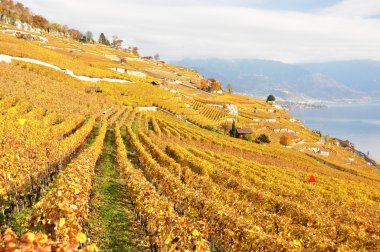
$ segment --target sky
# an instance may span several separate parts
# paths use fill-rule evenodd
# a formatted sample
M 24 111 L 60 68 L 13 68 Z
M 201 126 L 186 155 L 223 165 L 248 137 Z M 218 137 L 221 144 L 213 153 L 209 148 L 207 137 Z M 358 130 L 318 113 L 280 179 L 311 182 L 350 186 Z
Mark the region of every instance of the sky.
M 35 13 L 43 15 L 51 21 L 66 24 L 83 32 L 90 30 L 97 36 L 103 31 L 109 39 L 115 34 L 129 45 L 139 47 L 141 55 L 147 56 L 159 53 L 162 59 L 177 60 L 185 58 L 258 59 L 276 60 L 288 63 L 313 62 L 360 59 L 380 60 L 380 0 L 159 0 L 19 0 Z

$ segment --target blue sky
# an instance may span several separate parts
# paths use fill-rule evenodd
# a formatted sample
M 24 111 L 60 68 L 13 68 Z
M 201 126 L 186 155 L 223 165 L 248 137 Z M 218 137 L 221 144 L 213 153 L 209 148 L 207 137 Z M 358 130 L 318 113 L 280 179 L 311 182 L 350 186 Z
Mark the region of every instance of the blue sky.
M 79 29 L 84 32 L 91 29 L 96 35 L 103 31 L 108 37 L 116 34 L 129 45 L 138 46 L 142 55 L 151 55 L 158 53 L 165 59 L 198 58 L 255 58 L 277 60 L 285 62 L 316 62 L 337 60 L 366 59 L 380 60 L 380 18 L 373 18 L 380 16 L 380 0 L 211 0 L 52 0 L 21 0 L 36 13 L 42 14 L 52 21 L 60 22 Z

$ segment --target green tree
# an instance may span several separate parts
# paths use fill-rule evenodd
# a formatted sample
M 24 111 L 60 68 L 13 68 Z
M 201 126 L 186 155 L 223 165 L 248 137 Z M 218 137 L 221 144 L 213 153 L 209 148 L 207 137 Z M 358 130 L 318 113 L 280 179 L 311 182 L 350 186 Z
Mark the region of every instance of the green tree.
M 267 97 L 266 103 L 267 102 L 274 102 L 276 100 L 274 96 L 271 94 Z
M 234 120 L 232 125 L 231 132 L 231 136 L 236 138 L 237 136 L 237 129 L 235 123 L 235 122 Z
M 98 43 L 99 42 L 101 44 L 103 44 L 109 46 L 110 44 L 109 40 L 108 40 L 104 34 L 105 33 L 101 33 L 99 37 Z

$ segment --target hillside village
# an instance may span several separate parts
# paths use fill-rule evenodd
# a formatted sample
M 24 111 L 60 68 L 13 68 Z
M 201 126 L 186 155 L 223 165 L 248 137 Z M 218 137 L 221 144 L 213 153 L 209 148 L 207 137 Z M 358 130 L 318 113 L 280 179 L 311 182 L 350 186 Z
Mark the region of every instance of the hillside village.
M 139 55 L 138 48 L 118 38 L 108 45 L 91 40 L 74 38 L 67 30 L 36 27 L 22 19 L 16 19 L 2 12 L 0 20 L 0 101 L 1 113 L 0 200 L 1 248 L 11 249 L 12 244 L 36 244 L 34 238 L 17 238 L 28 232 L 43 232 L 27 236 L 45 239 L 42 246 L 88 251 L 94 250 L 95 245 L 107 250 L 88 225 L 96 211 L 89 208 L 98 198 L 92 199 L 99 175 L 95 167 L 104 162 L 104 152 L 112 149 L 118 179 L 124 179 L 133 208 L 139 219 L 133 220 L 141 226 L 140 234 L 151 251 L 253 251 L 262 248 L 272 251 L 368 250 L 375 251 L 380 249 L 380 174 L 376 163 L 357 152 L 351 143 L 313 132 L 274 101 L 267 102 L 240 95 L 222 88 L 216 79 L 205 79 L 199 72 L 185 67 L 168 64 L 157 57 L 144 57 Z M 318 180 L 312 190 L 307 182 L 311 174 Z

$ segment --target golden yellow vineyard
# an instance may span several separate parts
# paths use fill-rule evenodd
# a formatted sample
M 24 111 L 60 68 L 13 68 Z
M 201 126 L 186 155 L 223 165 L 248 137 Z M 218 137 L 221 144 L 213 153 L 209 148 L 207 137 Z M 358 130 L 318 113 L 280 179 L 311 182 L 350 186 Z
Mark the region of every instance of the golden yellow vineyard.
M 47 40 L 29 40 L 13 36 L 11 30 L 17 29 L 9 25 L 0 25 L 0 232 L 0 251 L 106 251 L 113 246 L 124 249 L 129 236 L 109 228 L 101 203 L 108 194 L 117 193 L 110 205 L 134 226 L 143 251 L 380 251 L 380 171 L 350 150 L 339 146 L 334 138 L 327 137 L 321 142 L 321 136 L 312 132 L 278 105 L 231 93 L 212 93 L 200 90 L 197 86 L 204 78 L 197 71 L 151 59 L 147 59 L 97 43 L 82 43 L 64 36 L 40 33 Z M 119 189 L 115 192 L 110 189 L 102 195 L 102 168 L 108 161 Z M 99 233 L 116 232 L 118 245 L 106 244 Z M 242 139 L 229 136 L 232 125 L 252 132 L 242 134 Z M 317 181 L 312 185 L 307 182 L 312 174 Z M 124 211 L 124 207 L 132 211 L 128 216 Z M 130 203 L 118 205 L 118 201 Z

